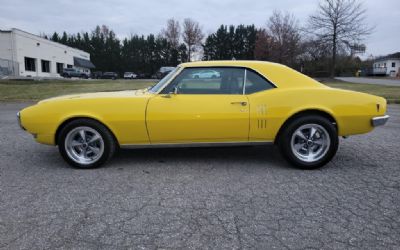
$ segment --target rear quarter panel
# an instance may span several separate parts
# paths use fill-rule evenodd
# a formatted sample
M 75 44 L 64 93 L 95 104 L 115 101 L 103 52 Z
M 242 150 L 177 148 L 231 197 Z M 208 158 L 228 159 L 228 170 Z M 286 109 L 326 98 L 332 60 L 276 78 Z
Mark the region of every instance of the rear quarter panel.
M 327 113 L 335 119 L 338 129 L 338 134 L 341 136 L 366 133 L 372 130 L 371 122 L 371 118 L 376 116 L 383 115 L 386 110 L 386 100 L 380 97 L 357 92 L 343 90 L 326 87 L 321 87 L 317 88 L 297 88 L 281 89 L 277 88 L 249 95 L 250 109 L 250 123 L 249 140 L 274 140 L 279 130 L 287 119 L 300 112 L 308 110 L 318 110 Z M 380 104 L 380 111 L 377 110 L 377 104 Z

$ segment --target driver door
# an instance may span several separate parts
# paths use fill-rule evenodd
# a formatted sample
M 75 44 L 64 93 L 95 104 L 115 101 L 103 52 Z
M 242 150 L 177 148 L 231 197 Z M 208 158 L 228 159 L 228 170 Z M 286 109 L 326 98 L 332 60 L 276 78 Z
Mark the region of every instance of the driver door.
M 147 108 L 146 121 L 150 139 L 152 144 L 163 143 L 230 142 L 243 142 L 248 141 L 249 125 L 249 105 L 247 97 L 243 93 L 244 69 L 240 68 L 227 68 L 185 68 L 161 93 L 150 99 Z M 202 72 L 209 72 L 210 69 L 219 73 L 211 77 L 207 74 Z

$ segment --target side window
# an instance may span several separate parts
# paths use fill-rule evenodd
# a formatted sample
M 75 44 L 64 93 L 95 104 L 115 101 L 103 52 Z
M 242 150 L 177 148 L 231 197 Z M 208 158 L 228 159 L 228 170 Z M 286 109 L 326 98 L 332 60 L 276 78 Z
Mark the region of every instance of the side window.
M 177 88 L 179 94 L 243 94 L 244 72 L 246 71 L 242 68 L 219 67 L 211 68 L 200 67 L 198 68 L 185 68 L 173 81 L 173 82 L 162 91 L 164 94 L 172 92 L 174 88 Z
M 246 69 L 246 79 L 245 90 L 245 94 L 250 94 L 274 88 L 274 86 L 264 78 L 262 77 L 257 73 L 251 70 Z

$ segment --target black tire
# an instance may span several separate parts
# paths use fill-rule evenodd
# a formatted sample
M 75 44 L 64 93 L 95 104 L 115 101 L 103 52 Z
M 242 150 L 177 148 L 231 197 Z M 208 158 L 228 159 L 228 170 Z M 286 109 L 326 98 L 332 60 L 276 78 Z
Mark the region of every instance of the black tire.
M 94 120 L 90 119 L 85 119 L 83 118 L 74 120 L 68 123 L 62 127 L 57 140 L 59 151 L 62 156 L 67 163 L 74 167 L 78 168 L 87 169 L 96 168 L 101 166 L 111 159 L 115 152 L 118 147 L 116 140 L 110 130 L 102 124 Z M 90 164 L 81 164 L 77 162 L 68 155 L 65 143 L 66 138 L 69 132 L 78 127 L 88 127 L 93 129 L 98 132 L 101 136 L 103 140 L 104 144 L 104 150 L 102 155 L 94 162 Z
M 305 116 L 300 116 L 291 121 L 287 124 L 284 125 L 283 129 L 280 134 L 278 140 L 278 145 L 282 153 L 287 161 L 293 165 L 299 168 L 304 169 L 316 169 L 321 167 L 328 163 L 332 159 L 336 153 L 339 145 L 339 140 L 337 130 L 335 125 L 325 117 L 318 115 L 303 115 Z M 322 155 L 321 158 L 311 162 L 305 161 L 296 156 L 292 149 L 292 137 L 296 130 L 302 126 L 308 124 L 316 124 L 323 127 L 326 131 L 329 136 L 330 143 L 325 154 Z

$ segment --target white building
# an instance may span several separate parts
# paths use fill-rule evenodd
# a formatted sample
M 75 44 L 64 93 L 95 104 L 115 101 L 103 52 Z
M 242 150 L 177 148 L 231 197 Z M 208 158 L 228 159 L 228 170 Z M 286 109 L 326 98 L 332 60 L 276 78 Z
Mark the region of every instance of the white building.
M 400 62 L 400 58 L 384 57 L 382 58 L 376 59 L 373 64 L 373 74 L 376 75 L 383 75 L 395 77 L 399 74 Z
M 80 50 L 58 43 L 54 42 L 18 29 L 5 30 L 0 30 L 0 62 L 1 60 L 0 69 L 3 67 L 3 71 L 7 70 L 3 64 L 16 65 L 11 70 L 9 65 L 8 67 L 8 71 L 14 71 L 11 73 L 15 76 L 46 77 L 60 77 L 62 73 L 63 68 L 77 68 L 84 72 L 90 73 L 90 69 L 95 67 L 90 60 L 90 54 L 84 51 Z

